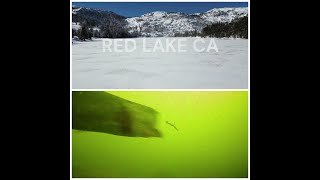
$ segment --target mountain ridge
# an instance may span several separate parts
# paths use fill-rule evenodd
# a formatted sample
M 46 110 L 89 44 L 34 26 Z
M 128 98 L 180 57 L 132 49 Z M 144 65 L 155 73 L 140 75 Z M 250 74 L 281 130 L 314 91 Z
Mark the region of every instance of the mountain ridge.
M 176 12 L 156 11 L 147 13 L 140 16 L 130 17 L 126 17 L 118 14 L 112 11 L 100 10 L 89 8 L 77 7 L 73 6 L 72 8 L 73 22 L 77 22 L 77 18 L 73 18 L 78 16 L 78 19 L 83 20 L 88 19 L 93 22 L 92 25 L 98 27 L 105 24 L 106 19 L 121 22 L 117 24 L 121 24 L 127 28 L 129 33 L 144 37 L 172 37 L 178 34 L 195 33 L 199 32 L 208 25 L 219 22 L 223 23 L 228 22 L 228 23 L 237 18 L 248 16 L 248 7 L 234 7 L 216 8 L 209 10 L 205 12 L 189 14 L 181 12 Z M 79 28 L 79 26 L 73 26 L 73 30 Z

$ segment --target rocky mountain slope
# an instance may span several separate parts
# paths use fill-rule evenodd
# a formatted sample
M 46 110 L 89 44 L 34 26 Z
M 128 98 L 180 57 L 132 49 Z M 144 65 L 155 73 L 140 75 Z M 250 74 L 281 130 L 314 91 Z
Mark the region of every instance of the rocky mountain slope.
M 85 20 L 89 21 L 89 24 L 96 27 L 103 26 L 107 22 L 112 21 L 112 24 L 120 24 L 128 29 L 129 33 L 134 34 L 145 37 L 146 36 L 154 37 L 169 36 L 174 36 L 177 34 L 191 33 L 195 33 L 199 32 L 206 26 L 213 23 L 220 22 L 230 22 L 234 19 L 249 15 L 248 14 L 248 7 L 234 8 L 219 8 L 213 9 L 203 13 L 187 14 L 179 12 L 169 12 L 159 11 L 148 13 L 138 17 L 133 17 L 127 18 L 123 16 L 117 14 L 111 11 L 104 11 L 87 8 L 73 7 L 72 11 L 73 19 L 72 17 L 73 25 L 74 28 L 79 27 L 73 24 L 79 22 Z

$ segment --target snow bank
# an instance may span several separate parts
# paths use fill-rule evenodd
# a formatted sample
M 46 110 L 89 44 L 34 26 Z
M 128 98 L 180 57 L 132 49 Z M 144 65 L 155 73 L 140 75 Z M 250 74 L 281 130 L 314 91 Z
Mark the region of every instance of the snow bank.
M 191 50 L 193 44 L 194 38 L 187 38 L 187 44 L 186 48 L 188 51 L 183 53 L 171 52 L 167 53 L 159 52 L 154 52 L 150 53 L 139 51 L 115 53 L 117 52 L 102 52 L 102 39 L 96 39 L 90 42 L 78 42 L 72 45 L 72 77 L 72 85 L 74 89 L 141 89 L 235 89 L 244 89 L 248 88 L 248 40 L 240 39 L 215 39 L 220 52 L 196 52 Z M 153 48 L 157 38 L 148 38 L 147 48 Z M 142 46 L 142 38 L 136 38 L 137 46 Z M 210 38 L 205 38 L 206 43 L 210 41 Z M 205 44 L 202 45 L 206 48 Z

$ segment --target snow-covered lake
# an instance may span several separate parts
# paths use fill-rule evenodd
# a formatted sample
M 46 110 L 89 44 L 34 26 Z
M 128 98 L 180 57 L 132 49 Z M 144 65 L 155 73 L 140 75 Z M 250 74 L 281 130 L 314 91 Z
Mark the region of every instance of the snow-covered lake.
M 187 52 L 161 52 L 161 50 L 154 52 L 143 52 L 143 38 L 135 38 L 137 49 L 131 52 L 111 52 L 107 51 L 103 52 L 103 39 L 95 39 L 91 41 L 83 42 L 73 42 L 72 47 L 72 88 L 75 89 L 248 89 L 248 40 L 240 39 L 215 39 L 219 52 L 212 50 L 208 52 L 197 52 L 193 50 L 193 43 L 196 38 L 190 38 L 186 40 L 184 48 Z M 153 49 L 158 38 L 146 38 L 145 48 L 149 49 Z M 206 43 L 197 43 L 197 49 L 207 48 L 211 38 L 202 38 Z M 161 41 L 167 39 L 162 37 Z M 120 49 L 125 47 L 118 46 Z

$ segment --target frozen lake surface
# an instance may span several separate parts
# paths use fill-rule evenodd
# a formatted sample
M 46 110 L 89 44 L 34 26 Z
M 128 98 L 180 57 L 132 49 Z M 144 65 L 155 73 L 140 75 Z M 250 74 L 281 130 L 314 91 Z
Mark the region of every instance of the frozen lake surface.
M 248 40 L 242 39 L 215 39 L 215 43 L 218 48 L 218 53 L 214 50 L 207 52 L 198 52 L 194 50 L 194 42 L 196 38 L 188 37 L 184 43 L 186 52 L 163 52 L 159 49 L 155 52 L 143 52 L 143 46 L 150 51 L 152 51 L 158 38 L 146 38 L 143 45 L 143 38 L 137 38 L 133 39 L 136 43 L 136 50 L 129 52 L 111 52 L 107 51 L 103 52 L 103 39 L 95 39 L 91 41 L 83 42 L 74 42 L 72 45 L 72 88 L 75 89 L 248 89 Z M 205 41 L 196 43 L 198 49 L 207 48 L 210 42 L 211 38 L 201 38 Z M 168 38 L 159 38 L 163 43 Z M 119 49 L 124 48 L 120 43 Z M 177 49 L 176 43 L 172 44 Z M 177 40 L 180 38 L 169 38 Z M 165 47 L 165 43 L 161 44 Z

